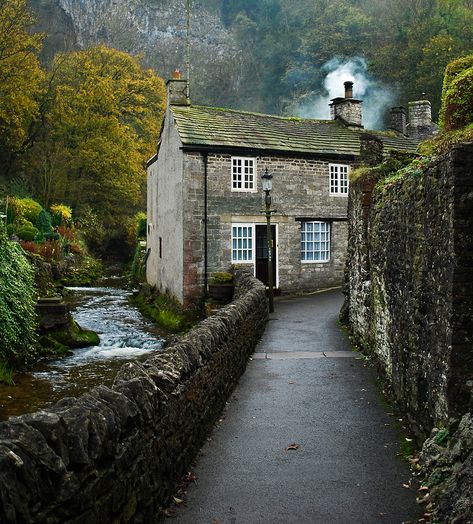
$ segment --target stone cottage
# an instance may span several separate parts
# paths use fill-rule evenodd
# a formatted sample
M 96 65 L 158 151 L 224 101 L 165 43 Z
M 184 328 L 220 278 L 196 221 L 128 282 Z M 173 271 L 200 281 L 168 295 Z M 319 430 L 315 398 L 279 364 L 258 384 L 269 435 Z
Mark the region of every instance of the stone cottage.
M 343 278 L 347 240 L 347 201 L 350 170 L 361 162 L 360 146 L 364 138 L 375 137 L 386 153 L 391 149 L 414 151 L 418 140 L 407 137 L 406 111 L 402 108 L 392 109 L 392 132 L 365 132 L 362 126 L 362 102 L 352 97 L 353 82 L 345 82 L 345 96 L 331 100 L 331 120 L 289 118 L 210 107 L 193 106 L 189 100 L 187 82 L 178 78 L 168 81 L 168 104 L 156 154 L 148 162 L 148 191 L 147 282 L 164 292 L 168 292 L 185 305 L 202 302 L 212 273 L 227 270 L 233 265 L 245 265 L 266 283 L 268 254 L 261 178 L 266 169 L 273 177 L 272 204 L 273 261 L 273 283 L 283 293 L 305 292 L 340 285 Z M 411 129 L 421 132 L 431 122 L 429 101 L 421 101 L 410 105 L 416 116 L 410 123 Z

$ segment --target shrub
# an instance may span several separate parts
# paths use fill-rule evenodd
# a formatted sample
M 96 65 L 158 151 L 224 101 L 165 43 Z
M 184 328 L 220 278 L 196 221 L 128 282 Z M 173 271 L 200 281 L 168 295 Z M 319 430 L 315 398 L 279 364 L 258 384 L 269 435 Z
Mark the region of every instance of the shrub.
M 135 217 L 135 218 L 137 222 L 137 237 L 140 238 L 145 238 L 147 234 L 147 217 L 145 213 L 141 212 L 139 212 Z
M 36 315 L 34 307 L 36 300 L 36 292 L 33 281 L 33 270 L 26 259 L 20 246 L 8 240 L 4 232 L 0 230 L 0 325 L 2 329 L 2 335 L 0 339 L 0 360 L 4 365 L 14 367 L 31 359 L 35 351 L 34 347 L 36 327 Z
M 217 272 L 212 275 L 211 279 L 211 283 L 214 284 L 218 284 L 229 283 L 233 282 L 233 274 L 226 272 Z
M 38 233 L 38 229 L 33 226 L 34 225 L 29 222 L 22 224 L 18 229 L 17 228 L 16 235 L 22 240 L 29 241 L 33 241 Z
M 39 232 L 43 234 L 43 235 L 47 235 L 51 233 L 52 231 L 51 218 L 49 214 L 43 209 L 42 209 L 39 214 L 36 221 L 36 226 Z
M 69 227 L 65 226 L 58 226 L 57 231 L 61 237 L 65 240 L 69 242 L 74 242 L 76 239 L 76 234 L 75 230 Z
M 446 67 L 442 93 L 442 105 L 440 113 L 440 122 L 446 131 L 457 130 L 473 122 L 473 54 L 467 56 L 453 61 Z
M 22 241 L 20 244 L 24 251 L 31 252 L 29 253 L 37 254 L 39 245 L 32 241 Z
M 14 221 L 21 223 L 22 219 L 27 220 L 32 223 L 36 221 L 43 207 L 37 202 L 30 198 L 13 198 L 10 200 L 10 204 L 13 211 L 13 215 Z
M 56 227 L 58 226 L 70 224 L 72 219 L 72 210 L 69 206 L 62 204 L 55 204 L 50 207 L 50 211 L 52 216 L 52 224 Z
M 50 240 L 38 246 L 38 250 L 37 252 L 44 260 L 49 261 L 53 260 L 58 261 L 61 259 L 61 244 L 56 240 Z
M 6 228 L 6 231 L 8 236 L 12 236 L 14 233 L 15 232 L 13 224 L 8 224 Z

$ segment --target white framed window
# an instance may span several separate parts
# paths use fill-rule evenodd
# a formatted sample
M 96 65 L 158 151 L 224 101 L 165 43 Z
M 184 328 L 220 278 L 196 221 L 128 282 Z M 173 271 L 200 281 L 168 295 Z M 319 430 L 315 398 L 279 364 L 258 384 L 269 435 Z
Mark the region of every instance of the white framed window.
M 237 262 L 241 263 L 254 261 L 254 240 L 255 236 L 253 224 L 232 224 L 232 262 Z
M 349 166 L 342 164 L 329 164 L 330 176 L 330 195 L 343 196 L 348 196 L 348 187 L 349 183 L 348 180 Z
M 250 192 L 254 192 L 257 190 L 256 183 L 256 158 L 240 157 L 231 157 L 232 175 L 232 191 Z
M 301 262 L 326 262 L 330 260 L 330 223 L 317 221 L 305 221 L 301 223 Z

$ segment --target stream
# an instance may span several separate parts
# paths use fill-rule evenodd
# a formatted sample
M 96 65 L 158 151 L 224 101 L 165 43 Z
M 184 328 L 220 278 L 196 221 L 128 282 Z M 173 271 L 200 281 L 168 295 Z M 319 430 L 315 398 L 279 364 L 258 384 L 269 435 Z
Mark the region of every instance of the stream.
M 100 384 L 110 386 L 123 362 L 135 360 L 144 360 L 154 353 L 163 350 L 165 343 L 156 326 L 145 318 L 130 301 L 132 291 L 119 287 L 121 280 L 112 277 L 102 283 L 104 287 L 70 288 L 66 300 L 70 305 L 74 318 L 82 327 L 96 331 L 100 337 L 100 346 L 72 350 L 72 354 L 61 359 L 40 362 L 30 372 L 16 375 L 15 386 L 0 385 L 0 420 L 5 420 L 9 417 L 32 412 L 46 407 L 65 397 L 76 397 Z

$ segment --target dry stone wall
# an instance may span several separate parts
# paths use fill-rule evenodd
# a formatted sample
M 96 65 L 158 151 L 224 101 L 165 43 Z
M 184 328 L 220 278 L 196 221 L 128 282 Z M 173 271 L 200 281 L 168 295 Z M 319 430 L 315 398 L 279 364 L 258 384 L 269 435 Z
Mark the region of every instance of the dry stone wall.
M 198 325 L 176 344 L 142 364 L 132 362 L 123 366 L 111 389 L 101 386 L 77 399 L 68 398 L 43 411 L 10 419 L 0 425 L 0 523 L 55 523 L 154 522 L 159 512 L 159 507 L 171 494 L 176 483 L 189 466 L 246 366 L 247 361 L 264 329 L 268 312 L 264 285 L 249 275 L 241 272 L 236 277 L 236 292 L 235 301 Z
M 351 184 L 349 211 L 349 239 L 346 286 L 349 321 L 355 340 L 376 357 L 389 380 L 395 397 L 410 417 L 421 435 L 427 436 L 436 424 L 448 424 L 451 419 L 458 419 L 471 408 L 473 365 L 473 144 L 456 145 L 450 153 L 434 162 L 420 176 L 412 175 L 378 183 L 386 175 L 375 171 Z

